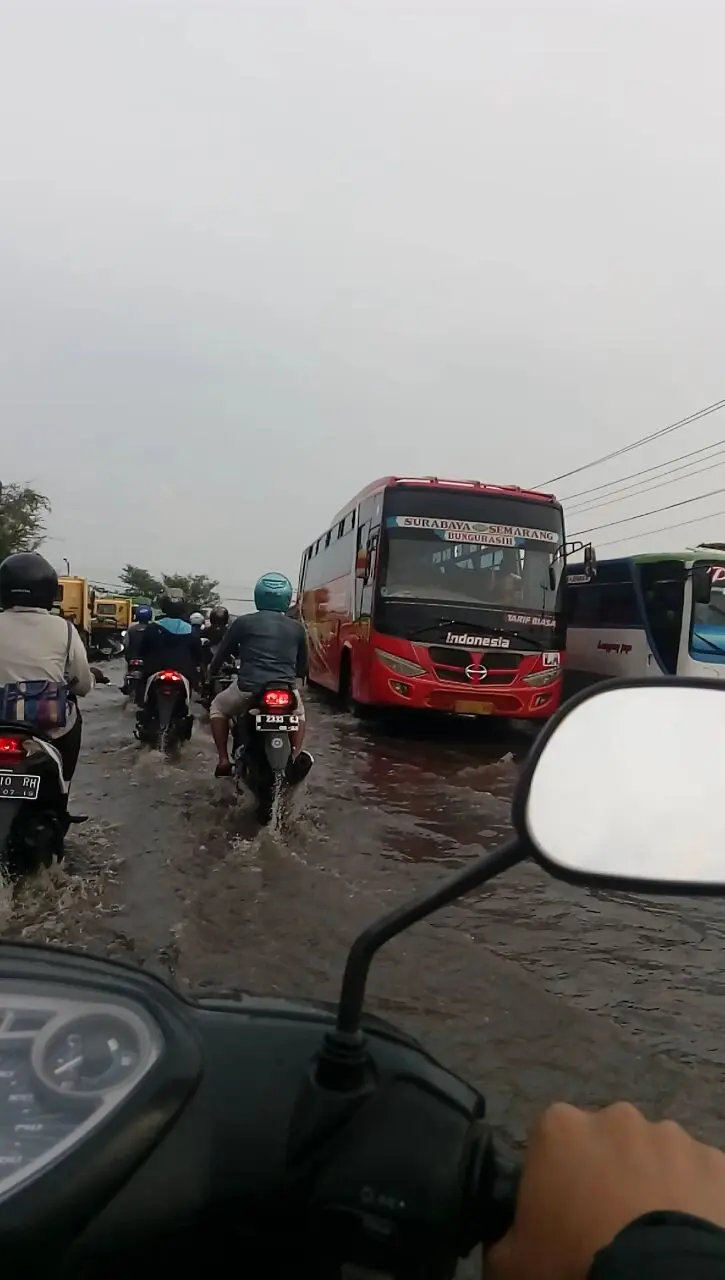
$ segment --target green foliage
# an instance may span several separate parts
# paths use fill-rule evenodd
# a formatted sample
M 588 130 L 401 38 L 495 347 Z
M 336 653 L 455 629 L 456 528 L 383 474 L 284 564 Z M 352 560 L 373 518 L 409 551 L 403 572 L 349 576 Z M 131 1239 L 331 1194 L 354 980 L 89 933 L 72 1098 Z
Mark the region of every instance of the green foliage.
M 46 497 L 27 485 L 15 483 L 0 484 L 0 561 L 11 554 L 38 550 L 45 537 L 45 528 L 44 517 L 50 510 L 50 502 Z
M 181 589 L 190 612 L 210 607 L 219 602 L 220 598 L 216 590 L 218 582 L 204 575 L 183 574 L 179 573 L 163 574 L 157 579 L 146 569 L 128 564 L 121 573 L 120 578 L 126 590 L 126 595 L 155 604 L 166 589 Z
M 162 591 L 162 580 L 155 578 L 148 570 L 129 564 L 121 571 L 119 576 L 126 589 L 125 594 L 154 603 Z

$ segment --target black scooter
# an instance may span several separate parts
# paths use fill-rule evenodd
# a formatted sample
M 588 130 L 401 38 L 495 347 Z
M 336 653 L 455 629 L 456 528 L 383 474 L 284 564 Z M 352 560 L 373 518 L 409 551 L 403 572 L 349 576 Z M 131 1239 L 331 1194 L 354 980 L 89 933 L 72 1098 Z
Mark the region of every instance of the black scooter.
M 243 718 L 235 722 L 233 730 L 233 775 L 239 790 L 245 784 L 255 797 L 257 818 L 261 825 L 268 825 L 273 817 L 275 802 L 285 787 L 294 783 L 291 735 L 299 728 L 300 723 L 294 686 L 275 682 L 260 689 L 248 711 Z
M 64 780 L 62 760 L 52 740 L 34 726 L 22 723 L 0 723 L 0 865 L 13 876 L 35 872 L 42 866 L 49 867 L 54 859 L 61 860 L 64 852 L 64 840 L 71 822 L 85 822 L 86 818 L 69 818 L 67 810 L 69 784 Z
M 139 741 L 162 750 L 168 750 L 191 738 L 194 717 L 190 714 L 190 697 L 191 691 L 189 681 L 177 671 L 169 669 L 153 674 L 146 682 L 143 705 L 138 713 L 134 734 Z

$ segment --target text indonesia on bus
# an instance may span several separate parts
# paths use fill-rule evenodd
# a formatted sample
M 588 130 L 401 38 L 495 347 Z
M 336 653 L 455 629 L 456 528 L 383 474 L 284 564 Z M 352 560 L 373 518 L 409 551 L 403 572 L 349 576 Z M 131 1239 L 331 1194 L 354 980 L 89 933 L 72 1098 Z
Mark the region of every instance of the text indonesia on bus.
M 549 717 L 561 700 L 565 624 L 563 600 L 566 548 L 562 508 L 553 495 L 471 481 L 389 477 L 374 481 L 336 515 L 329 528 L 303 552 L 297 608 L 310 640 L 310 680 L 334 691 L 356 706 L 407 707 L 471 715 L 537 718 Z M 585 547 L 586 564 L 594 563 L 591 547 Z

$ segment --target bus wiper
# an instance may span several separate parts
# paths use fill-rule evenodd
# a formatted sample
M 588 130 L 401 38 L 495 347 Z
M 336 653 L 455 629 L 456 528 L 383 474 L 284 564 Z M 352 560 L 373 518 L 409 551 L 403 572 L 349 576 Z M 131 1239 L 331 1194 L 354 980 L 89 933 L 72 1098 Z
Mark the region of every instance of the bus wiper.
M 439 617 L 430 621 L 427 624 L 407 633 L 407 639 L 412 640 L 428 631 L 438 627 L 448 626 L 461 627 L 465 625 L 450 618 Z
M 715 643 L 707 637 L 693 630 L 693 637 L 707 645 L 715 652 L 721 654 L 725 653 L 725 649 Z
M 526 643 L 541 651 L 545 648 L 544 643 L 527 635 L 520 631 L 494 626 L 487 628 L 500 635 L 513 637 L 521 642 Z

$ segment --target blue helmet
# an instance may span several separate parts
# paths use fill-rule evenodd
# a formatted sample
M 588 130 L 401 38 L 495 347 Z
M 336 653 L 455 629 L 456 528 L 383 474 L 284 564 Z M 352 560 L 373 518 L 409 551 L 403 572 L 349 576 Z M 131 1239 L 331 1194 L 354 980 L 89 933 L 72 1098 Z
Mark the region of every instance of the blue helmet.
M 281 574 L 274 572 L 263 575 L 258 581 L 254 590 L 254 603 L 258 611 L 266 610 L 281 612 L 287 612 L 291 603 L 293 592 L 293 588 L 288 578 Z
M 153 621 L 153 610 L 151 606 L 147 605 L 139 605 L 136 610 L 136 621 L 142 623 L 147 623 Z

